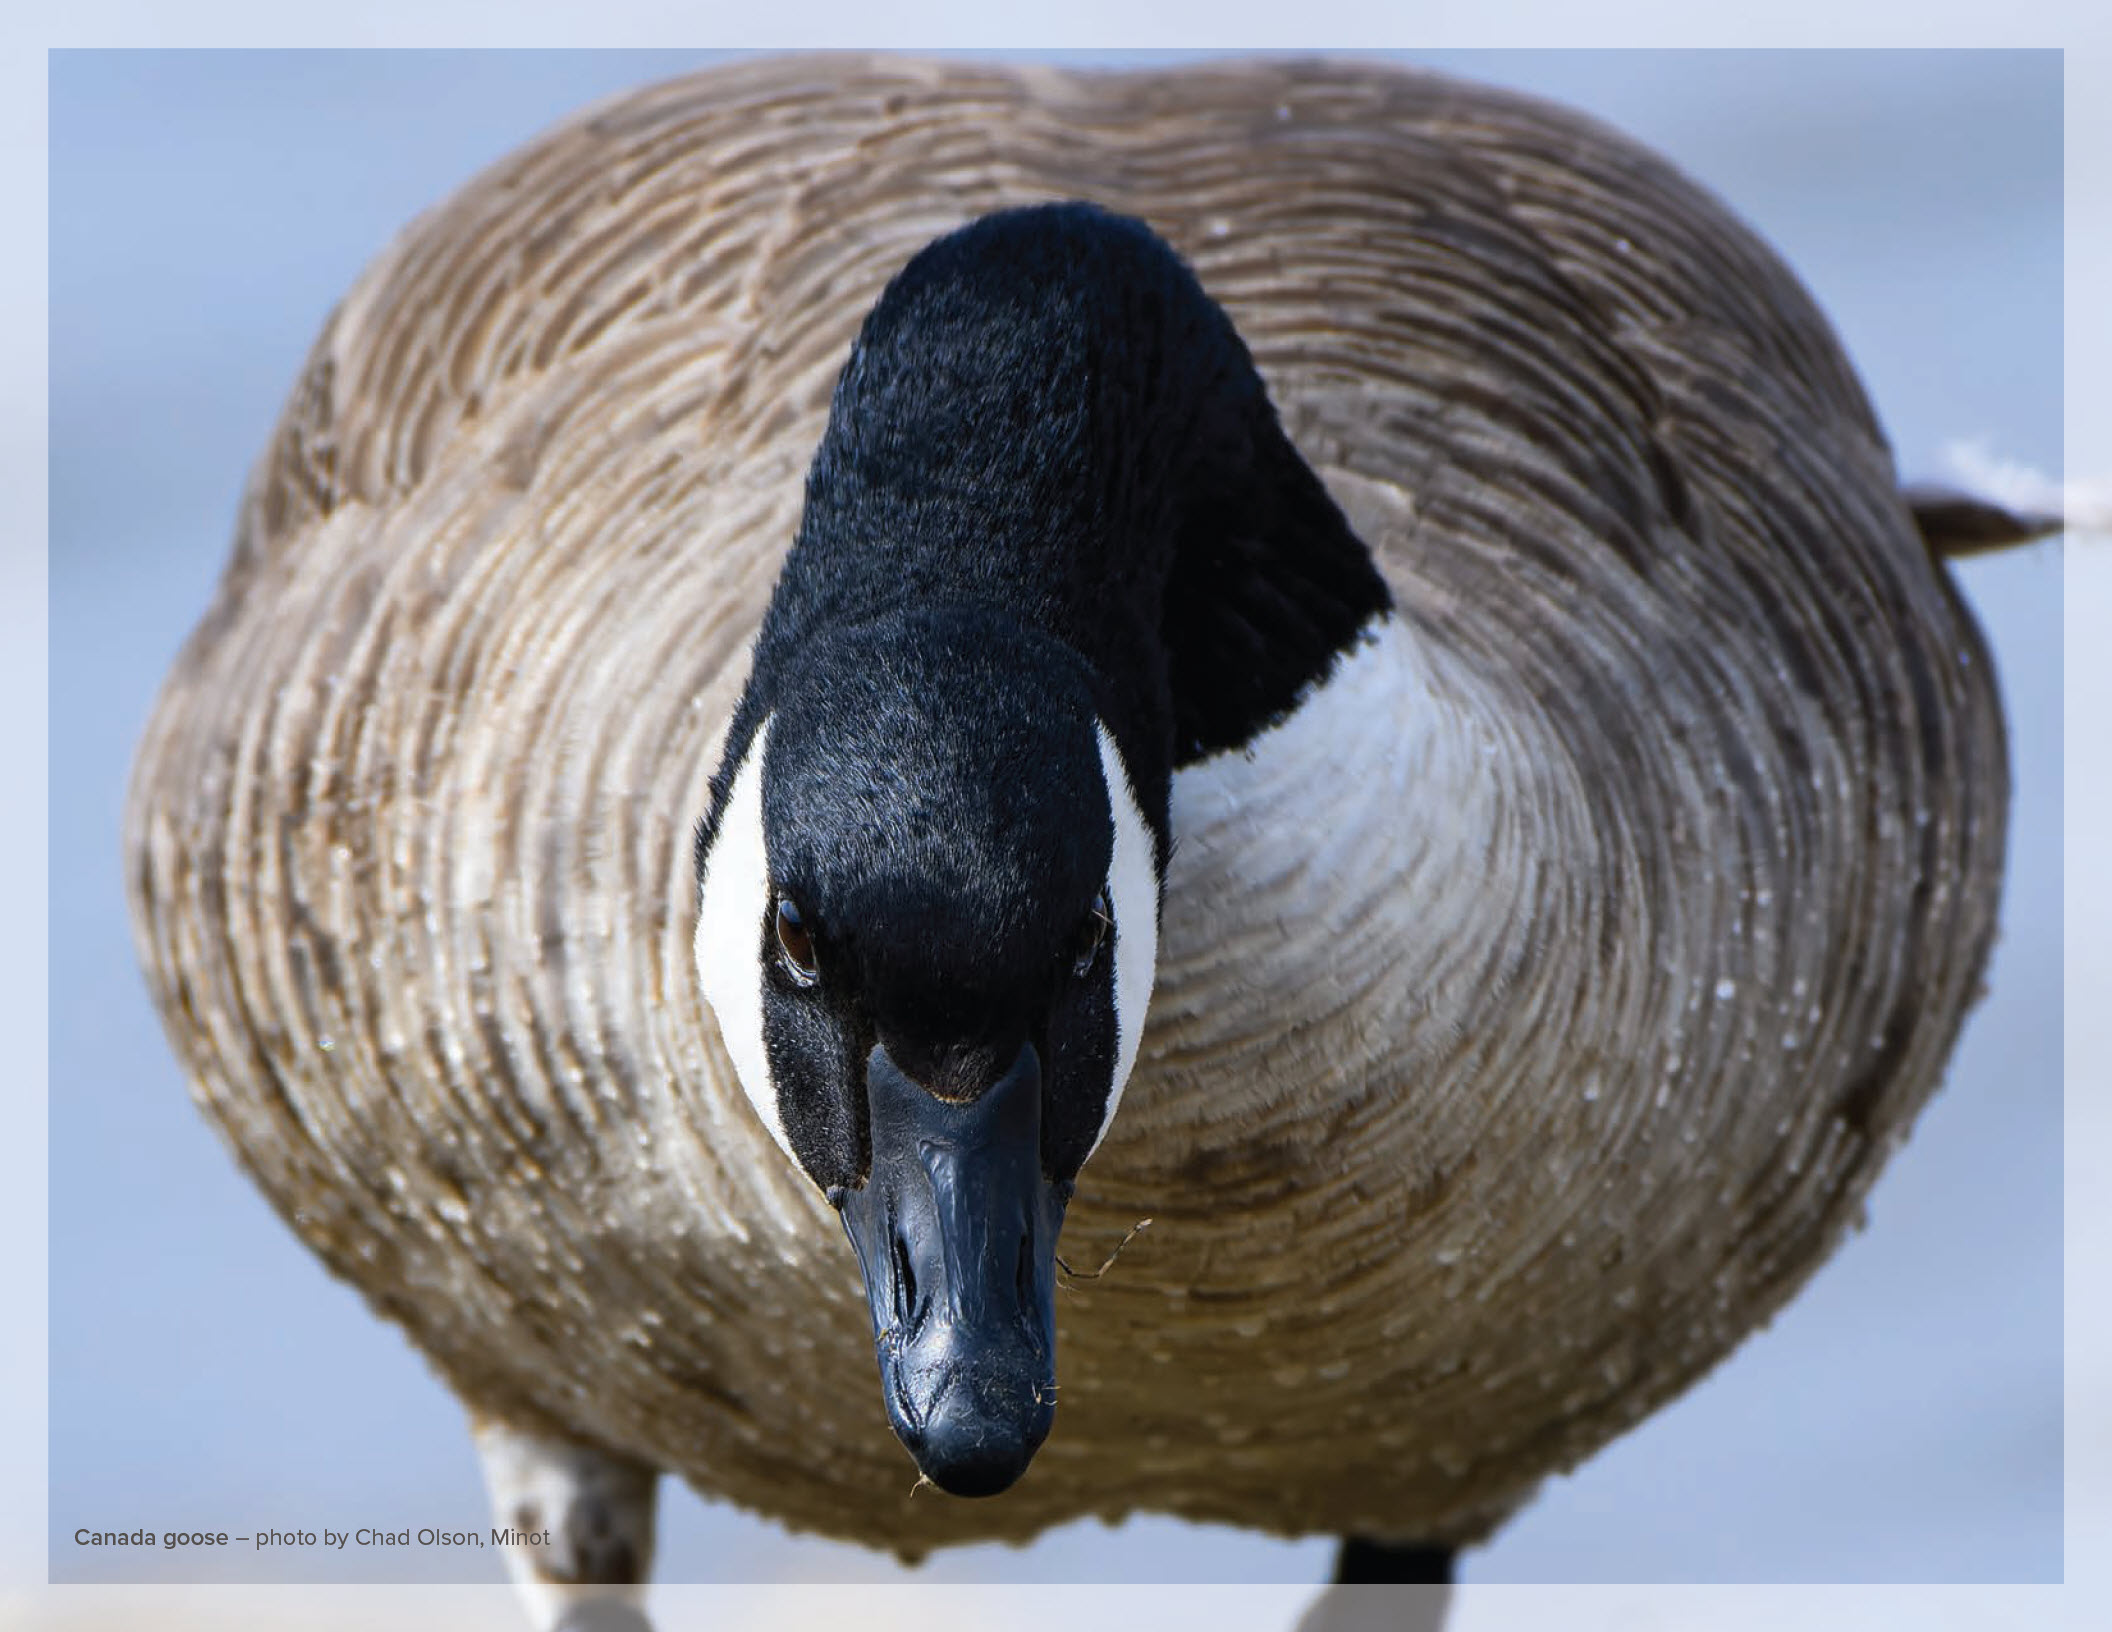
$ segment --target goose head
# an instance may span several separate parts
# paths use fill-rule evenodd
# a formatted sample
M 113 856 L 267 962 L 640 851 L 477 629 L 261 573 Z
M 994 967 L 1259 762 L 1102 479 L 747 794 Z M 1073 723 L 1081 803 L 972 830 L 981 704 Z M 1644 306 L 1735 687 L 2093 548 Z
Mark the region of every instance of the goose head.
M 1116 657 L 1086 619 L 1050 615 L 1079 553 L 1100 553 L 1128 519 L 1111 516 L 1074 332 L 1063 333 L 1071 281 L 1044 256 L 1062 213 L 1017 211 L 941 240 L 911 260 L 867 319 L 837 388 L 797 538 L 762 628 L 698 842 L 697 970 L 747 1097 L 781 1148 L 838 1209 L 864 1278 L 889 1422 L 926 1476 L 955 1495 L 995 1494 L 1022 1474 L 1054 1419 L 1054 1250 L 1076 1175 L 1107 1130 L 1134 1062 L 1152 982 L 1166 826 L 1164 682 L 1138 639 Z M 1114 618 L 1144 630 L 1150 609 L 1127 607 Z
M 865 1278 L 888 1417 L 926 1476 L 955 1494 L 994 1494 L 1022 1474 L 1054 1416 L 1054 1247 L 1076 1176 L 1110 1127 L 1134 1063 L 1155 971 L 1172 765 L 1243 740 L 1388 602 L 1374 565 L 1283 435 L 1244 344 L 1183 263 L 1143 225 L 1081 204 L 987 216 L 923 249 L 891 282 L 860 329 L 808 477 L 801 525 L 763 622 L 697 840 L 699 976 L 748 1099 L 781 1148 L 838 1209 Z
M 957 1495 L 991 1494 L 1012 1484 L 1047 1434 L 1054 1413 L 1054 1254 L 1072 1182 L 1110 1124 L 1135 1057 L 1155 959 L 1159 886 L 1154 840 L 1077 654 L 983 607 L 944 606 L 885 617 L 819 638 L 758 721 L 703 838 L 697 967 L 747 1096 L 779 1145 L 839 1211 L 865 1280 L 889 1421 L 928 1478 Z

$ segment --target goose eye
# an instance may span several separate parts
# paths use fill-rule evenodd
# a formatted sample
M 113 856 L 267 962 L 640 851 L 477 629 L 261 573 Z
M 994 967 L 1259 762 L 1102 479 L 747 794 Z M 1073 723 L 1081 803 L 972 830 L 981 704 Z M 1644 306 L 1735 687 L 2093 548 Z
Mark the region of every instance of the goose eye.
M 1090 972 L 1095 964 L 1111 923 L 1111 915 L 1105 890 L 1097 897 L 1091 912 L 1081 928 L 1074 954 L 1073 974 L 1082 978 Z
M 805 924 L 797 906 L 787 897 L 780 897 L 777 903 L 775 925 L 781 963 L 789 975 L 800 985 L 811 986 L 819 979 L 812 933 Z

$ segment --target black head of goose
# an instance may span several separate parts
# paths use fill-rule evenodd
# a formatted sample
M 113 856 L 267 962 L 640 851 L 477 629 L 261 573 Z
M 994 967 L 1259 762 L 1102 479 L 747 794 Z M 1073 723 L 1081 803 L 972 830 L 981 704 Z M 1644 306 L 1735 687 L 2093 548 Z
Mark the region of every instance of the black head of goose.
M 957 1494 L 987 1494 L 1016 1480 L 1054 1417 L 1055 1241 L 1079 1169 L 1107 1132 L 1136 1059 L 1153 979 L 1173 773 L 1323 707 L 1313 694 L 1391 605 L 1375 563 L 1284 434 L 1238 334 L 1171 250 L 1140 223 L 1074 203 L 992 214 L 924 249 L 888 287 L 852 347 L 808 481 L 801 527 L 770 603 L 699 838 L 698 970 L 744 1087 L 778 1142 L 842 1213 L 867 1285 L 890 1419 L 928 1477 Z
M 1941 1070 L 1984 965 L 2000 881 L 2006 773 L 1998 704 L 1977 636 L 1906 503 L 1855 377 L 1795 280 L 1719 206 L 1619 137 L 1529 101 L 1379 68 L 1280 64 L 1098 78 L 844 60 L 747 64 L 638 93 L 550 134 L 414 224 L 335 312 L 246 495 L 232 563 L 149 724 L 127 813 L 133 902 L 149 978 L 203 1103 L 301 1239 L 410 1333 L 471 1410 L 495 1498 L 523 1581 L 571 1593 L 643 1576 L 659 1469 L 780 1519 L 904 1553 L 1141 1508 L 1360 1542 L 1345 1571 L 1429 1569 L 1727 1354 L 1823 1260 Z M 1156 1223 L 1088 1293 L 1056 1300 L 1058 1232 L 1097 1255 L 1148 1214 Z M 897 1435 L 933 1482 L 984 1502 L 912 1501 Z M 2031 528 L 1979 511 L 1972 541 Z

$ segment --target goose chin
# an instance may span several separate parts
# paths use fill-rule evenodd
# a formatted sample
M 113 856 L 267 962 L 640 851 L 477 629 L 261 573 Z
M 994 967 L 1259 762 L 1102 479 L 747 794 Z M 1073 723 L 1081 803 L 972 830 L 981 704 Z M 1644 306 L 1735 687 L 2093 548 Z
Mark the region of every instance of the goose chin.
M 1044 1177 L 1040 1159 L 1041 1072 L 1035 1048 L 1028 1043 L 1002 1077 L 969 1101 L 942 1100 L 904 1076 L 881 1046 L 867 1060 L 873 1165 L 864 1186 L 840 1195 L 838 1206 L 865 1281 L 889 1423 L 926 1477 L 951 1495 L 993 1496 L 1019 1480 L 1050 1430 L 1054 1414 L 1054 1256 L 1070 1186 Z

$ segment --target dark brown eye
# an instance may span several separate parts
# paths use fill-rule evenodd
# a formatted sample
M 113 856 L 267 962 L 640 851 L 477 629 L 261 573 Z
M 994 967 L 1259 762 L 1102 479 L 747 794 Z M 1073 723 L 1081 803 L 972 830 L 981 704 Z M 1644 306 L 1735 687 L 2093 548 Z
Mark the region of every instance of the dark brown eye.
M 1111 923 L 1111 914 L 1104 889 L 1097 898 L 1090 913 L 1081 928 L 1074 951 L 1073 975 L 1081 978 L 1090 973 L 1097 960 Z
M 787 897 L 780 897 L 777 902 L 775 926 L 782 966 L 795 981 L 804 986 L 812 986 L 819 978 L 812 935 L 795 904 Z

